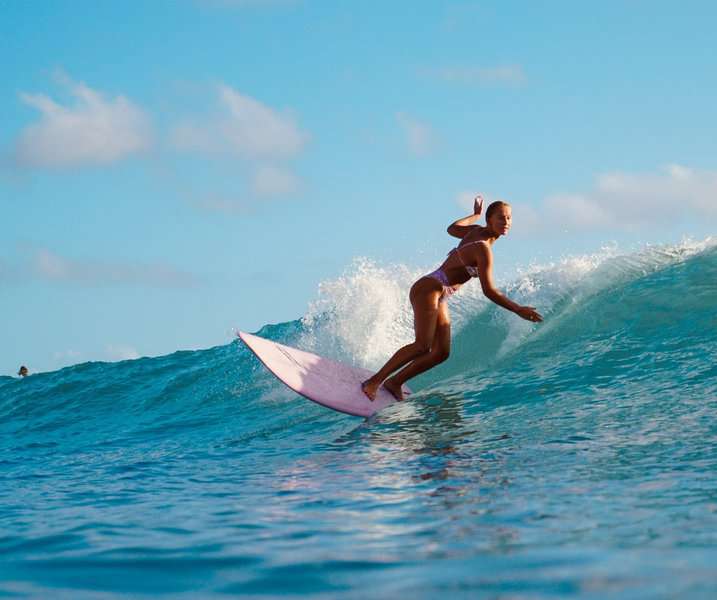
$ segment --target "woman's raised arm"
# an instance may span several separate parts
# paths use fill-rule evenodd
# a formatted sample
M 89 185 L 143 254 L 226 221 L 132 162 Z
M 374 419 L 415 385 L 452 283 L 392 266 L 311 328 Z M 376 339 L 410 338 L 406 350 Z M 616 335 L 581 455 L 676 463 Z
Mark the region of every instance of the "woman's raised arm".
M 452 236 L 463 239 L 473 228 L 480 227 L 472 224 L 481 216 L 484 201 L 481 195 L 478 195 L 474 200 L 474 210 L 473 214 L 469 215 L 454 222 L 447 228 L 447 232 Z

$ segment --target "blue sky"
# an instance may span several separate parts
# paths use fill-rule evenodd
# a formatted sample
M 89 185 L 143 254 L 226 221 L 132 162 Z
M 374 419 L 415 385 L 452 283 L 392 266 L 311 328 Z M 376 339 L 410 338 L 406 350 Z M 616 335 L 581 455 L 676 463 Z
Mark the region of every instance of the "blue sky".
M 38 2 L 0 1 L 0 113 L 0 374 L 13 374 L 23 362 L 36 372 L 88 360 L 113 360 L 227 343 L 234 327 L 249 330 L 302 317 L 320 282 L 336 277 L 361 256 L 386 264 L 435 267 L 451 244 L 444 227 L 466 212 L 471 192 L 479 191 L 514 204 L 514 229 L 500 247 L 500 269 L 597 249 L 603 244 L 668 243 L 715 234 L 717 219 L 717 154 L 714 141 L 717 98 L 717 48 L 713 30 L 717 9 L 711 2 L 363 2 L 292 0 L 185 0 L 124 3 L 69 1 Z

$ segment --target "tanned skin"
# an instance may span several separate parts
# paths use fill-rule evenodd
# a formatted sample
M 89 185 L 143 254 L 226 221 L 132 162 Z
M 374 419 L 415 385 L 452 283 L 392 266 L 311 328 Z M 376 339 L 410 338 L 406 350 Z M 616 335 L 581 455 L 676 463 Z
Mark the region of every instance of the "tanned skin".
M 397 351 L 378 372 L 362 383 L 362 388 L 367 397 L 373 401 L 380 386 L 384 387 L 398 400 L 405 400 L 402 386 L 406 381 L 446 360 L 450 353 L 451 336 L 448 303 L 439 301 L 443 292 L 442 284 L 432 277 L 424 276 L 413 284 L 409 296 L 414 315 L 415 340 Z M 479 196 L 474 200 L 474 213 L 456 221 L 448 227 L 448 233 L 462 239 L 458 247 L 466 246 L 459 257 L 457 252 L 452 252 L 440 267 L 447 276 L 449 285 L 461 285 L 470 279 L 463 264 L 477 267 L 482 290 L 486 297 L 500 306 L 531 322 L 542 322 L 542 317 L 534 307 L 519 305 L 500 292 L 495 286 L 492 272 L 493 260 L 492 247 L 496 240 L 507 234 L 511 227 L 512 215 L 511 207 L 506 204 L 489 208 L 485 227 L 473 224 L 482 215 L 483 199 Z

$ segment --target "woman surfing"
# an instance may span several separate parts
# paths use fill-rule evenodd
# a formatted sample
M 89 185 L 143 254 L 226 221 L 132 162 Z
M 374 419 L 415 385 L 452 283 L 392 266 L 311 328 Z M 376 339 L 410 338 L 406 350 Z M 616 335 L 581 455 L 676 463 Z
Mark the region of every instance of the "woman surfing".
M 362 391 L 371 401 L 375 399 L 378 388 L 382 385 L 398 400 L 404 400 L 402 385 L 408 380 L 446 360 L 450 352 L 450 318 L 447 299 L 471 278 L 479 278 L 484 296 L 495 303 L 532 322 L 542 322 L 542 316 L 532 307 L 517 304 L 498 291 L 494 285 L 492 271 L 492 247 L 495 241 L 510 231 L 512 215 L 511 207 L 507 202 L 498 201 L 491 203 L 486 212 L 486 226 L 474 225 L 482 213 L 483 198 L 479 195 L 474 201 L 474 213 L 454 222 L 448 228 L 448 234 L 462 239 L 457 247 L 450 251 L 447 257 L 437 270 L 418 279 L 411 288 L 409 296 L 414 315 L 415 341 L 399 349 L 378 372 L 362 383 Z

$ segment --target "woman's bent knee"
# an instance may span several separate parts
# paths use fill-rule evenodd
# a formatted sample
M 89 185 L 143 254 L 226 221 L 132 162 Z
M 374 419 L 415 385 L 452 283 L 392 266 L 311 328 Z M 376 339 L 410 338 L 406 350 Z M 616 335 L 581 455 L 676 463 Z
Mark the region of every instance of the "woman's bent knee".
M 417 355 L 421 355 L 429 353 L 431 351 L 430 344 L 416 341 L 412 344 L 413 348 Z
M 450 355 L 450 350 L 444 349 L 436 350 L 431 353 L 435 360 L 436 364 L 442 363 L 448 359 Z

